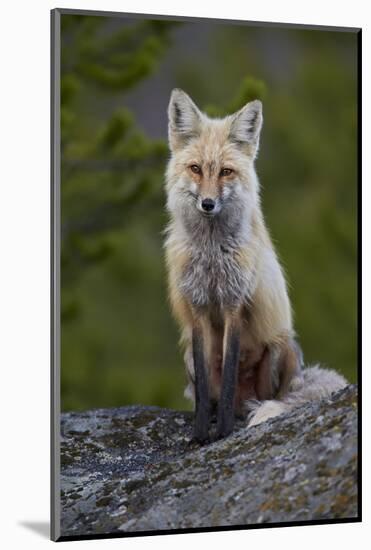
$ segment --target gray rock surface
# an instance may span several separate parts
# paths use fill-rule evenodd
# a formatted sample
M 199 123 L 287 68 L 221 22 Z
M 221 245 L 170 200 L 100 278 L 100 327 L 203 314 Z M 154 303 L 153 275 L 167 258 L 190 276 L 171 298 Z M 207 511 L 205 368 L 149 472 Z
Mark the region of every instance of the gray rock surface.
M 151 407 L 138 406 L 63 414 L 61 430 L 61 497 L 62 511 L 61 536 L 212 527 L 337 518 L 357 518 L 357 386 L 349 386 L 328 399 L 307 404 L 289 413 L 249 429 L 240 420 L 231 436 L 202 447 L 191 441 L 193 414 Z

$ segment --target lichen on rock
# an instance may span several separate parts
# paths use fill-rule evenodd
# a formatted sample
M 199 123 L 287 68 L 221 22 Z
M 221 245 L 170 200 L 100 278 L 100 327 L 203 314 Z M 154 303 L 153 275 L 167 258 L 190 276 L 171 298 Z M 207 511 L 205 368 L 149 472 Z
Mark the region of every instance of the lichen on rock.
M 348 386 L 328 399 L 308 403 L 286 414 L 249 428 L 240 420 L 231 436 L 202 447 L 192 441 L 193 414 L 154 407 L 135 406 L 111 409 L 100 409 L 77 413 L 63 413 L 61 425 L 61 535 L 67 536 L 214 527 L 357 517 L 357 386 Z

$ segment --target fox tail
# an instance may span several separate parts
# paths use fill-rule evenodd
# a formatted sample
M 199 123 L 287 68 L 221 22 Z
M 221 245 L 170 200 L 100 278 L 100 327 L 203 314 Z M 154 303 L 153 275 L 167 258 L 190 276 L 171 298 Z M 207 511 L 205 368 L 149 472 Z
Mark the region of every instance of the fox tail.
M 329 397 L 332 393 L 345 387 L 348 383 L 344 377 L 333 370 L 332 370 L 315 365 L 306 367 L 302 371 L 302 376 L 294 378 L 291 383 L 289 393 L 283 398 L 279 400 L 271 400 L 261 401 L 251 400 L 246 402 L 246 406 L 248 413 L 248 426 L 254 426 L 272 418 L 288 412 L 295 408 L 307 402 Z

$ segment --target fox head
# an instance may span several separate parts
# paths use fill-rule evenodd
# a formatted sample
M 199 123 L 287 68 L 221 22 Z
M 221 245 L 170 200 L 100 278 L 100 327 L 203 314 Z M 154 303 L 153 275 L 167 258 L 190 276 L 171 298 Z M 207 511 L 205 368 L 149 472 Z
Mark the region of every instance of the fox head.
M 254 168 L 254 160 L 258 151 L 260 131 L 262 126 L 262 103 L 257 100 L 248 103 L 237 112 L 224 118 L 211 118 L 201 112 L 189 96 L 180 89 L 174 89 L 171 95 L 168 111 L 169 123 L 169 145 L 172 154 L 167 169 L 167 180 L 168 208 L 173 214 L 201 216 L 210 218 L 221 217 L 232 210 L 241 212 L 241 205 L 244 211 L 255 206 L 258 200 L 258 183 Z

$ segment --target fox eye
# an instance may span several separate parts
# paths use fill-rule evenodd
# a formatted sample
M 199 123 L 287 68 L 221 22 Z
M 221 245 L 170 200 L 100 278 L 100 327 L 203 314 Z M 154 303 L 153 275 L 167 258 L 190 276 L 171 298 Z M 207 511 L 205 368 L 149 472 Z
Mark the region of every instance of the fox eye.
M 201 173 L 201 169 L 199 165 L 194 164 L 190 166 L 191 171 L 196 174 L 200 174 Z
M 220 176 L 222 177 L 231 175 L 233 172 L 233 170 L 229 168 L 223 168 L 220 172 Z

